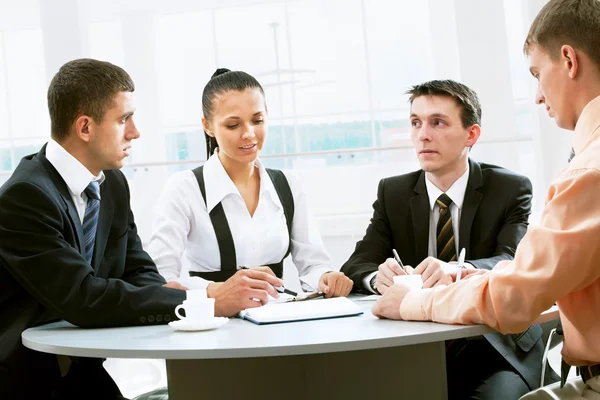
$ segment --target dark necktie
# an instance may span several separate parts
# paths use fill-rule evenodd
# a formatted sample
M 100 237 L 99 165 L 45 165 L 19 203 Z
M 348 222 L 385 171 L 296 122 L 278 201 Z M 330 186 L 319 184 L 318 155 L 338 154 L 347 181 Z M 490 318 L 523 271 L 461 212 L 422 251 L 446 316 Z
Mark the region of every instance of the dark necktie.
M 98 181 L 92 181 L 87 187 L 84 192 L 88 198 L 83 221 L 83 231 L 85 246 L 85 251 L 86 259 L 91 266 L 92 258 L 96 233 L 98 222 L 98 218 L 100 206 L 100 190 Z
M 450 209 L 450 205 L 452 204 L 452 200 L 445 194 L 440 195 L 436 202 L 439 207 L 439 218 L 437 226 L 437 258 L 440 260 L 445 262 L 456 261 L 457 257 L 456 256 L 455 242 L 452 224 L 452 219 Z

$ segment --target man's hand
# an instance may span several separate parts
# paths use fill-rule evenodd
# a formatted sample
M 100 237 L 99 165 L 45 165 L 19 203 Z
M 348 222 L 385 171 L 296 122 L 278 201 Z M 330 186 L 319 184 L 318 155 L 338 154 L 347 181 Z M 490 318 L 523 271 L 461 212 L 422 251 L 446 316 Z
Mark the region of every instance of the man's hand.
M 423 288 L 429 288 L 438 285 L 447 285 L 453 283 L 454 280 L 451 274 L 452 271 L 456 271 L 457 267 L 433 257 L 428 257 L 420 263 L 415 269 L 414 273 L 421 275 L 423 282 Z
M 341 272 L 333 271 L 331 272 L 327 272 L 322 275 L 319 281 L 318 289 L 324 294 L 326 298 L 337 297 L 342 297 L 347 296 L 350 292 L 353 286 L 353 281 L 346 276 Z
M 385 318 L 399 320 L 401 319 L 400 308 L 402 302 L 407 293 L 411 290 L 408 286 L 401 284 L 396 284 L 388 287 L 385 293 L 376 303 L 371 312 L 378 318 Z
M 275 298 L 280 296 L 272 286 L 283 286 L 283 281 L 276 277 L 270 268 L 266 267 L 256 267 L 258 268 L 246 269 L 237 271 L 233 276 L 226 281 L 221 283 L 212 283 L 207 286 L 207 294 L 209 298 L 215 298 L 215 316 L 222 316 L 229 317 L 234 316 L 240 311 L 247 308 L 259 307 L 267 303 L 269 295 Z
M 473 276 L 485 274 L 490 272 L 489 270 L 481 269 L 463 269 L 461 280 L 464 280 L 469 278 Z M 454 277 L 455 279 L 455 275 L 454 273 Z
M 165 287 L 182 290 L 189 290 L 189 288 L 183 285 L 178 282 L 174 281 L 171 281 L 163 285 Z
M 390 287 L 394 284 L 393 279 L 394 276 L 403 275 L 408 275 L 399 265 L 393 258 L 388 258 L 385 262 L 379 265 L 376 280 L 376 288 L 379 293 L 384 294 L 387 290 Z

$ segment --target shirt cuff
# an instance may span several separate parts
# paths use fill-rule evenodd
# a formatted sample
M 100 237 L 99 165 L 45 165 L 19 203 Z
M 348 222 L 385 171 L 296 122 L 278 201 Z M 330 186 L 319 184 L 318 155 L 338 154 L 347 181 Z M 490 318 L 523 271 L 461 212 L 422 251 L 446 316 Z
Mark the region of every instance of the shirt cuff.
M 306 291 L 318 291 L 319 282 L 322 275 L 328 272 L 333 272 L 333 268 L 322 266 L 316 266 L 311 268 L 309 273 L 300 277 L 299 277 L 302 284 L 302 289 Z
M 373 277 L 377 275 L 378 271 L 373 271 L 373 272 L 367 275 L 363 280 L 363 287 L 368 291 L 375 294 L 380 294 L 373 290 L 370 283 Z
M 189 289 L 193 289 L 206 290 L 209 284 L 214 282 L 212 281 L 206 280 L 199 277 L 188 277 L 186 278 L 182 278 L 174 279 L 178 282 L 185 286 Z
M 410 290 L 406 295 L 400 305 L 400 315 L 402 320 L 426 321 L 428 319 L 423 308 L 423 302 L 425 295 L 432 289 L 422 289 L 418 290 Z

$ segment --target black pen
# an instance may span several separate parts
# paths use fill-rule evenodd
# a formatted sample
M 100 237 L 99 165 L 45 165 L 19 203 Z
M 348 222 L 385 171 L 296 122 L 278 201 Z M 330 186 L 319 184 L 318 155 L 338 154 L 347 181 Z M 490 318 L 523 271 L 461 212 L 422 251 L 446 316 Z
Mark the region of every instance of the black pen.
M 298 296 L 298 293 L 297 293 L 282 286 L 274 286 L 273 284 L 273 286 L 277 292 L 282 293 L 288 294 L 294 296 Z M 239 266 L 239 269 L 250 269 L 247 267 L 243 266 Z

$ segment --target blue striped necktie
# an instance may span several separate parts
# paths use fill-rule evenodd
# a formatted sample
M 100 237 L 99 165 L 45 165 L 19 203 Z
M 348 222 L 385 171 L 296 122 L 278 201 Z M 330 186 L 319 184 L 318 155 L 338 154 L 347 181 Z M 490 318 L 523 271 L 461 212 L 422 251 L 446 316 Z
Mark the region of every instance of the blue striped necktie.
M 92 181 L 87 187 L 84 192 L 88 198 L 83 221 L 83 231 L 85 246 L 85 251 L 86 259 L 91 266 L 92 258 L 96 233 L 98 222 L 98 218 L 100 206 L 100 190 L 98 181 Z

